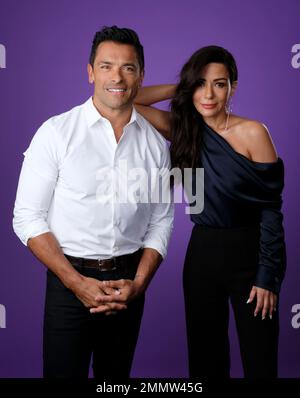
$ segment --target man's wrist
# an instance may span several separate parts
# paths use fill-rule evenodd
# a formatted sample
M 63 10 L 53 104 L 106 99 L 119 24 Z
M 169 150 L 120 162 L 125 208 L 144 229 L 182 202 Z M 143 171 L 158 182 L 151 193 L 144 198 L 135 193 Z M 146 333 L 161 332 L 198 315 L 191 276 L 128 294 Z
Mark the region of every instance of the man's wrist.
M 143 292 L 144 291 L 146 290 L 148 283 L 146 276 L 142 274 L 138 273 L 135 276 L 134 281 L 133 281 L 137 287 L 139 291 Z
M 84 278 L 79 272 L 75 271 L 65 277 L 62 281 L 67 288 L 73 291 L 73 290 L 77 288 L 80 283 L 84 280 Z

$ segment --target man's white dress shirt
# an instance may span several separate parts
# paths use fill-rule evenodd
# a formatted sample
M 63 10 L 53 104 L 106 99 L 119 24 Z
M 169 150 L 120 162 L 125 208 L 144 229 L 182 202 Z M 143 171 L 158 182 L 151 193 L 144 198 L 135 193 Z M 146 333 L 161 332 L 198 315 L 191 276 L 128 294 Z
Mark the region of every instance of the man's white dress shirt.
M 168 145 L 162 136 L 133 108 L 130 121 L 124 128 L 121 138 L 117 144 L 111 123 L 99 114 L 91 99 L 67 112 L 49 119 L 40 127 L 34 136 L 29 147 L 24 153 L 24 159 L 19 181 L 14 211 L 13 226 L 15 232 L 23 243 L 27 244 L 28 239 L 50 231 L 55 235 L 64 253 L 73 256 L 93 259 L 109 257 L 132 253 L 142 247 L 155 249 L 165 258 L 173 222 L 173 205 L 169 203 L 142 203 L 131 201 L 118 200 L 118 196 L 124 193 L 118 181 L 125 181 L 126 173 L 135 168 L 141 168 L 149 172 L 151 168 L 170 168 L 170 161 Z

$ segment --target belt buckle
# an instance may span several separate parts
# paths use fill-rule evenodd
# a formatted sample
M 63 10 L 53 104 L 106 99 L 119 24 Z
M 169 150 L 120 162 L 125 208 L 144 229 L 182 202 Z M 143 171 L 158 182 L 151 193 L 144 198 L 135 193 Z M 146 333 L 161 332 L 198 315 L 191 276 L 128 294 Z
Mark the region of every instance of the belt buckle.
M 107 271 L 111 271 L 116 270 L 116 261 L 115 257 L 111 257 L 113 258 L 105 259 L 98 259 L 98 266 L 100 271 L 102 272 Z M 111 263 L 112 261 L 114 265 L 112 266 L 108 266 L 104 263 L 108 263 L 106 262 Z

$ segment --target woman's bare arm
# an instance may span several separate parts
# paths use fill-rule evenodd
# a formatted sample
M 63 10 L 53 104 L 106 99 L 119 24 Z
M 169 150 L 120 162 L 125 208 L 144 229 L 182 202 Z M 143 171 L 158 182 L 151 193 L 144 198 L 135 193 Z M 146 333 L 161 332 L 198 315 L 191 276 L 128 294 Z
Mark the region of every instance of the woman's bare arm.
M 164 137 L 166 139 L 170 141 L 171 139 L 170 116 L 170 112 L 161 110 L 158 109 L 150 106 L 147 106 L 135 104 L 135 107 L 139 113 L 153 125 L 157 131 L 159 131 Z
M 135 99 L 135 106 L 139 113 L 141 113 L 167 140 L 171 140 L 170 116 L 170 112 L 161 110 L 150 106 L 151 105 L 158 102 L 173 98 L 176 89 L 176 85 L 170 85 L 161 85 L 144 87 L 140 89 L 136 98 Z
M 244 126 L 248 126 L 247 127 L 248 149 L 250 153 L 252 160 L 258 162 L 277 162 L 278 156 L 275 147 L 270 134 L 267 128 L 262 124 L 256 121 L 250 121 Z
M 175 94 L 176 86 L 175 84 L 167 84 L 165 85 L 158 85 L 142 87 L 140 88 L 136 97 L 134 101 L 136 105 L 137 104 L 148 106 L 156 103 L 159 102 L 173 98 L 174 94 Z

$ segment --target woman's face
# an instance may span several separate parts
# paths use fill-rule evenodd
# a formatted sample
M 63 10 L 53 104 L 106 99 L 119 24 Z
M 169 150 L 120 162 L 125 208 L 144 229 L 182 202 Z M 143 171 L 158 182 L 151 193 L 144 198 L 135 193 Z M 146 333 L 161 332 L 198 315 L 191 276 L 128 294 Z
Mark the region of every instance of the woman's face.
M 228 70 L 224 64 L 218 63 L 210 63 L 204 67 L 200 75 L 201 83 L 196 89 L 193 95 L 193 103 L 198 112 L 204 117 L 211 117 L 216 116 L 221 113 L 225 112 L 225 107 L 231 93 L 231 87 Z

